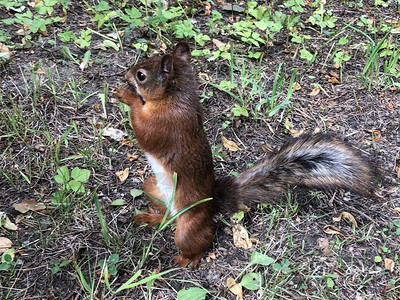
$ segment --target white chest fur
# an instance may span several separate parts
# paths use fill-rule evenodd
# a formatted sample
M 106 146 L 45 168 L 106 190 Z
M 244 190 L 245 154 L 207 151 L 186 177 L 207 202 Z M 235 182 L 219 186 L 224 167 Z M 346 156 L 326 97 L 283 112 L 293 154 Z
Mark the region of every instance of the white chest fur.
M 172 196 L 173 196 L 173 184 L 172 180 L 165 170 L 163 166 L 159 162 L 159 161 L 152 156 L 146 152 L 146 156 L 149 162 L 156 177 L 157 185 L 163 197 L 162 201 L 163 200 L 167 208 L 170 207 L 170 214 L 173 215 L 177 213 L 176 209 L 175 209 Z

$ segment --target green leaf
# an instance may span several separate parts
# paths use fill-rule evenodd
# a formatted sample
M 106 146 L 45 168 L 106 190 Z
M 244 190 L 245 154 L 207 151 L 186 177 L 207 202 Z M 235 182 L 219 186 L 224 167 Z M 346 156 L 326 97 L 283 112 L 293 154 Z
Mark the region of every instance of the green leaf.
M 110 8 L 109 4 L 105 1 L 100 1 L 98 5 L 94 7 L 96 11 L 101 11 L 110 10 Z
M 108 48 L 106 47 L 112 48 L 116 51 L 119 51 L 119 46 L 114 42 L 110 40 L 104 40 L 102 44 L 102 46 Z
M 115 200 L 111 203 L 111 206 L 121 206 L 126 205 L 126 201 L 124 199 L 120 198 Z
M 380 256 L 375 256 L 374 259 L 374 261 L 378 263 L 381 262 L 382 262 L 382 257 Z
M 130 191 L 130 195 L 131 194 L 133 198 L 135 198 L 143 194 L 143 191 L 139 189 L 133 189 Z
M 125 11 L 129 16 L 130 18 L 135 19 L 139 18 L 143 15 L 141 13 L 137 8 L 133 7 L 130 9 L 125 9 Z
M 1 263 L 0 266 L 0 271 L 4 270 L 8 270 L 10 266 L 10 264 L 6 263 Z
M 82 183 L 79 182 L 75 180 L 71 180 L 68 184 L 69 188 L 74 191 L 78 193 L 82 193 L 84 192 L 84 188 L 82 184 Z
M 88 180 L 90 176 L 91 171 L 86 169 L 80 169 L 79 167 L 75 167 L 71 172 L 71 175 L 76 181 L 86 183 Z
M 239 222 L 240 221 L 244 218 L 244 211 L 239 211 L 241 212 L 235 213 L 233 214 L 232 218 L 237 221 Z
M 264 278 L 257 273 L 250 273 L 245 275 L 244 275 L 241 281 L 241 285 L 247 289 L 252 290 L 257 290 L 261 288 L 261 284 L 263 279 Z
M 251 256 L 250 261 L 251 264 L 258 264 L 266 266 L 272 264 L 274 261 L 274 259 L 264 254 L 262 254 L 256 251 L 254 251 Z
M 116 264 L 119 260 L 119 255 L 117 254 L 111 254 L 108 260 L 109 264 Z
M 57 171 L 57 174 L 61 175 L 65 181 L 60 182 L 62 183 L 66 181 L 69 181 L 70 177 L 68 168 L 65 166 L 60 167 Z
M 201 288 L 197 287 L 191 287 L 191 288 L 184 290 L 180 290 L 177 295 L 178 296 L 178 300 L 204 300 L 206 296 L 207 292 L 207 291 Z
M 115 265 L 109 265 L 108 268 L 109 273 L 114 276 L 118 273 L 117 269 Z
M 232 109 L 233 110 L 231 110 L 234 115 L 234 116 L 238 117 L 243 115 L 244 116 L 248 117 L 249 115 L 249 114 L 246 108 L 240 106 L 236 104 L 235 105 Z
M 327 287 L 333 289 L 334 287 L 334 282 L 332 278 L 327 278 L 326 281 Z
M 313 61 L 314 57 L 314 55 L 312 53 L 305 49 L 301 49 L 300 52 L 300 57 L 303 59 L 307 60 L 309 62 Z

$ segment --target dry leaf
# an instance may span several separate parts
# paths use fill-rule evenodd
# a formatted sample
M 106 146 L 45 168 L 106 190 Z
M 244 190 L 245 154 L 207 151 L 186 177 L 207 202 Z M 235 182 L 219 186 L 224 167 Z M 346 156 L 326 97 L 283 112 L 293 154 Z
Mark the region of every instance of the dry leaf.
M 332 77 L 339 79 L 339 77 L 340 77 L 338 73 L 334 72 L 329 72 L 329 75 Z
M 337 226 L 331 225 L 325 225 L 323 231 L 327 234 L 333 234 L 331 235 L 337 234 L 341 234 L 340 231 L 341 230 L 336 227 Z
M 236 143 L 230 140 L 229 140 L 223 136 L 221 136 L 224 147 L 228 149 L 230 151 L 236 151 L 241 150 Z
M 216 254 L 212 252 L 211 253 L 210 252 L 206 258 L 206 261 L 209 263 L 214 260 L 216 260 Z
M 317 86 L 315 87 L 314 88 L 308 95 L 311 96 L 315 96 L 319 94 L 320 90 L 321 89 Z
M 233 241 L 235 246 L 239 248 L 248 249 L 253 247 L 252 243 L 250 239 L 247 231 L 243 226 L 239 224 L 236 224 L 232 226 L 233 236 Z
M 345 218 L 351 222 L 356 229 L 358 227 L 357 223 L 355 219 L 350 213 L 346 212 L 342 212 L 337 218 L 333 218 L 333 221 L 338 222 L 340 222 L 343 216 L 343 218 Z
M 333 64 L 333 68 L 338 69 L 342 66 L 341 65 L 336 63 L 337 64 Z
M 17 203 L 13 204 L 14 209 L 22 213 L 25 213 L 29 211 L 38 211 L 43 210 L 45 209 L 45 205 L 42 203 L 37 203 L 36 201 L 32 200 L 25 199 L 20 202 L 22 203 Z
M 128 135 L 123 131 L 112 127 L 108 127 L 103 130 L 103 132 L 102 136 L 105 137 L 109 137 L 114 140 L 117 141 L 121 141 L 125 135 L 126 136 Z
M 0 44 L 0 53 L 5 53 L 8 57 L 9 58 L 13 56 L 13 54 L 6 45 L 5 45 L 1 43 Z
M 400 213 L 400 207 L 395 207 L 393 210 L 394 213 Z
M 205 5 L 205 11 L 204 15 L 209 16 L 211 15 L 211 4 L 209 2 L 205 1 L 204 1 L 201 3 Z
M 378 130 L 374 129 L 373 131 L 372 129 L 374 140 L 374 142 L 376 142 L 380 140 L 381 138 L 381 134 L 380 130 Z
M 42 144 L 39 143 L 34 145 L 34 149 L 40 152 L 45 152 L 46 148 L 46 146 Z
M 6 214 L 7 213 L 1 212 L 0 213 L 0 228 L 3 227 L 9 230 L 15 231 L 19 228 L 13 223 L 11 221 Z
M 243 293 L 241 284 L 236 283 L 233 278 L 229 277 L 227 280 L 227 286 L 230 291 L 240 299 L 243 299 Z
M 340 83 L 338 79 L 335 77 L 331 77 L 327 80 L 331 83 L 334 84 L 339 84 Z
M 42 74 L 47 75 L 47 72 L 42 68 L 38 68 L 35 73 L 38 74 Z
M 261 147 L 264 153 L 267 153 L 274 152 L 274 147 L 273 147 L 270 145 L 266 143 L 261 146 Z
M 129 147 L 133 147 L 133 145 L 132 141 L 129 140 L 125 138 L 122 138 L 120 141 L 120 143 L 121 145 L 125 145 Z
M 384 262 L 385 269 L 390 271 L 391 272 L 395 271 L 394 270 L 395 263 L 392 259 L 386 258 L 385 257 Z
M 299 83 L 295 82 L 294 83 L 294 90 L 297 91 L 302 89 L 302 87 Z
M 222 42 L 217 39 L 212 39 L 212 41 L 217 47 L 218 48 L 224 47 L 228 44 Z
M 198 77 L 203 80 L 206 81 L 212 81 L 212 79 L 207 73 L 199 72 Z
M 138 159 L 138 156 L 137 155 L 133 155 L 128 153 L 127 155 L 127 159 L 130 161 L 134 161 Z
M 5 237 L 0 237 L 0 254 L 6 252 L 13 244 L 11 240 Z
M 117 171 L 115 174 L 119 179 L 121 182 L 124 182 L 127 178 L 129 174 L 129 168 L 127 168 L 122 171 Z
M 321 239 L 318 239 L 318 246 L 322 251 L 322 252 L 325 256 L 329 256 L 333 253 L 332 252 L 330 248 L 329 239 L 325 238 Z
M 304 133 L 304 130 L 303 129 L 299 130 L 293 129 L 288 129 L 288 130 L 292 137 L 296 137 L 294 138 L 298 137 Z

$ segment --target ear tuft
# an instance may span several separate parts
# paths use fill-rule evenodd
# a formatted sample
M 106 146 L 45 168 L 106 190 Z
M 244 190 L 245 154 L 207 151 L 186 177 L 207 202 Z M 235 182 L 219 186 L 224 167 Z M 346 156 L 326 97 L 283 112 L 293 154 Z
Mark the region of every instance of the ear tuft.
M 177 43 L 173 51 L 173 56 L 182 60 L 189 63 L 191 59 L 191 54 L 189 46 L 186 42 L 181 42 Z
M 173 57 L 169 54 L 167 54 L 163 56 L 161 62 L 161 71 L 167 74 L 169 74 L 173 72 Z

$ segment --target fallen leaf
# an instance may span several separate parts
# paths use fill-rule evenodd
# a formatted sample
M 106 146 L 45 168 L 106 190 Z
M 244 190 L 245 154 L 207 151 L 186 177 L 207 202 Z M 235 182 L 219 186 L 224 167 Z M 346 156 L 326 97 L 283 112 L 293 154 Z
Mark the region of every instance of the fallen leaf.
M 379 141 L 381 138 L 381 131 L 379 130 L 374 129 L 372 130 L 374 141 L 375 142 Z
M 299 83 L 295 82 L 294 83 L 294 90 L 297 91 L 302 89 L 302 87 Z
M 217 39 L 212 39 L 212 41 L 217 47 L 218 48 L 224 47 L 228 44 L 222 42 Z
M 17 203 L 13 204 L 14 209 L 22 213 L 25 213 L 29 211 L 38 211 L 43 210 L 45 209 L 45 205 L 42 203 L 37 203 L 36 201 L 32 200 L 25 199 L 20 202 L 22 203 Z
M 227 280 L 227 286 L 230 291 L 240 299 L 243 299 L 243 293 L 241 284 L 236 283 L 234 279 L 230 277 Z
M 241 150 L 236 143 L 230 140 L 229 140 L 223 136 L 221 136 L 224 147 L 228 149 L 230 151 L 236 151 Z
M 209 262 L 216 260 L 216 254 L 212 252 L 211 253 L 210 252 L 206 258 L 206 261 Z
M 317 87 L 314 87 L 312 91 L 308 94 L 310 96 L 314 96 L 318 95 L 320 91 L 320 87 L 316 86 Z
M 293 129 L 292 128 L 288 129 L 288 130 L 292 137 L 298 137 L 304 133 L 304 130 L 303 129 L 299 130 Z
M 333 221 L 338 222 L 340 222 L 342 218 L 345 218 L 351 222 L 356 229 L 358 226 L 356 221 L 354 217 L 350 213 L 346 212 L 342 212 L 338 217 L 334 218 L 333 217 Z
M 247 231 L 243 226 L 239 224 L 236 224 L 232 226 L 233 236 L 233 241 L 235 246 L 239 248 L 248 249 L 253 247 L 252 243 L 250 239 Z
M 209 74 L 201 72 L 198 74 L 198 76 L 199 78 L 205 81 L 212 81 L 212 79 Z
M 204 1 L 201 3 L 205 5 L 205 11 L 204 15 L 209 16 L 211 15 L 211 4 L 209 2 L 205 1 Z
M 3 227 L 9 230 L 15 231 L 19 228 L 13 223 L 11 221 L 6 214 L 7 213 L 1 212 L 0 213 L 0 227 Z
M 11 240 L 5 237 L 0 237 L 0 254 L 6 252 L 13 244 Z
M 393 210 L 394 213 L 400 213 L 400 207 L 395 207 Z
M 332 252 L 330 248 L 329 239 L 327 238 L 320 238 L 322 239 L 318 239 L 318 246 L 322 251 L 322 252 L 325 256 L 329 256 L 333 253 Z
M 138 156 L 136 155 L 134 155 L 127 153 L 127 160 L 132 161 L 134 161 L 138 159 Z
M 395 263 L 392 259 L 386 258 L 385 257 L 384 262 L 385 269 L 391 272 L 395 271 L 394 270 Z
M 334 65 L 333 63 L 333 68 L 338 69 L 342 66 L 341 65 L 336 63 Z
M 47 75 L 47 73 L 43 68 L 39 68 L 34 72 L 37 74 L 42 74 Z
M 334 84 L 339 84 L 340 83 L 338 79 L 335 77 L 331 77 L 327 80 L 331 83 Z
M 339 79 L 339 77 L 340 77 L 338 73 L 334 72 L 329 72 L 329 75 L 332 77 Z
M 123 131 L 112 127 L 108 127 L 103 130 L 103 132 L 102 136 L 105 137 L 109 137 L 114 140 L 117 141 L 121 141 L 125 135 L 126 136 L 128 135 Z
M 125 138 L 122 138 L 120 141 L 120 143 L 121 145 L 125 145 L 129 147 L 133 147 L 133 145 L 132 141 L 129 140 Z
M 127 178 L 129 174 L 129 168 L 126 168 L 122 171 L 117 171 L 115 174 L 119 179 L 121 182 L 124 182 Z
M 93 106 L 93 108 L 95 111 L 99 111 L 100 109 L 100 104 L 99 103 L 95 103 Z
M 4 60 L 8 60 L 9 59 L 13 56 L 13 54 L 6 45 L 5 45 L 1 43 L 0 44 L 0 58 Z
M 264 153 L 267 153 L 274 152 L 274 147 L 273 147 L 270 145 L 266 143 L 261 146 L 261 147 Z
M 337 234 L 341 234 L 340 231 L 340 229 L 333 225 L 325 225 L 323 231 L 327 234 L 331 234 L 333 235 Z
M 45 152 L 46 148 L 46 146 L 42 144 L 39 143 L 34 145 L 34 149 L 40 152 Z

